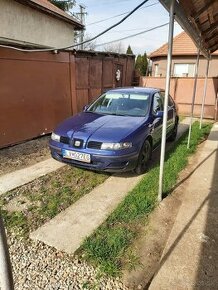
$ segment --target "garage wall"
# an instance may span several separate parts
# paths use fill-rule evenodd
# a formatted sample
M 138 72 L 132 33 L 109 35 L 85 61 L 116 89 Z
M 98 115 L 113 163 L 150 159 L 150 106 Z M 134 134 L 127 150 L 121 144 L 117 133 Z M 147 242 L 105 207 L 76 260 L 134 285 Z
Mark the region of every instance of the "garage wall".
M 131 86 L 131 76 L 133 72 L 134 62 L 134 57 L 122 56 L 123 57 L 111 56 L 109 60 L 107 55 L 103 54 L 97 55 L 92 53 L 88 54 L 81 52 L 61 52 L 57 54 L 51 53 L 26 53 L 0 48 L 0 148 L 27 140 L 45 134 L 50 133 L 59 122 L 77 112 L 82 110 L 83 106 L 89 103 L 94 99 L 105 89 L 122 85 Z M 121 81 L 116 81 L 114 75 L 117 65 L 123 65 L 123 72 Z M 128 73 L 124 75 L 127 65 L 128 67 Z

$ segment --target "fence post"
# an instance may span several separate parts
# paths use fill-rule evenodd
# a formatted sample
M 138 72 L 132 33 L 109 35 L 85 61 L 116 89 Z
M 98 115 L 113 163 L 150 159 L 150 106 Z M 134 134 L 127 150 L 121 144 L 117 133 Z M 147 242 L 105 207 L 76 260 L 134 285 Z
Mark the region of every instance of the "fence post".
M 205 78 L 204 85 L 204 90 L 202 100 L 201 112 L 200 121 L 200 130 L 202 127 L 202 122 L 204 114 L 205 101 L 206 97 L 207 85 L 208 79 L 209 65 L 210 61 L 208 58 L 207 63 Z

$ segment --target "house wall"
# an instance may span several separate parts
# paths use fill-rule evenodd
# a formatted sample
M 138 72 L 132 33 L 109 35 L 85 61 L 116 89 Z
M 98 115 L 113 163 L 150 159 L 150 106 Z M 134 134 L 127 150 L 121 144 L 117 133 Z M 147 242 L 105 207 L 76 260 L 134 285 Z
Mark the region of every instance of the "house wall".
M 21 43 L 26 42 L 32 44 L 43 46 L 54 47 L 62 47 L 70 45 L 74 42 L 74 30 L 72 25 L 36 10 L 32 8 L 19 3 L 13 0 L 0 0 L 0 29 L 1 27 L 0 40 L 2 42 L 16 42 Z
M 159 69 L 158 76 L 164 77 L 166 76 L 167 58 L 165 57 L 154 57 L 156 58 L 152 58 L 152 76 L 155 76 L 155 64 L 159 64 Z M 173 56 L 172 61 L 172 66 L 171 75 L 173 75 L 174 68 L 174 64 L 177 63 L 196 63 L 196 57 L 190 56 L 181 56 L 183 57 L 177 56 Z M 218 75 L 218 55 L 213 55 L 211 60 L 210 63 L 209 73 L 209 77 L 217 77 Z M 199 74 L 198 72 L 199 77 L 204 77 L 205 75 L 207 61 L 204 57 L 200 57 L 199 68 Z
M 170 93 L 173 98 L 178 106 L 178 109 L 180 114 L 189 116 L 191 112 L 191 107 L 193 92 L 194 82 L 194 78 L 171 78 L 170 89 Z M 218 80 L 218 77 L 214 78 L 208 78 L 208 82 L 206 96 L 204 113 L 204 117 L 207 118 L 213 119 L 216 117 L 218 108 L 217 105 Z M 201 111 L 202 99 L 204 87 L 204 78 L 198 78 L 194 110 L 194 114 L 196 117 L 200 117 Z M 165 90 L 165 78 L 159 77 L 141 77 L 140 81 L 140 85 L 144 87 L 157 87 Z
M 0 48 L 0 148 L 27 140 L 42 135 L 50 133 L 60 121 L 82 110 L 83 106 L 89 104 L 92 100 L 96 99 L 101 92 L 112 87 L 131 85 L 134 66 L 134 57 L 128 56 L 108 56 L 103 54 L 75 52 L 76 54 L 67 51 L 54 54 L 50 52 L 30 53 L 24 53 L 8 49 L 4 49 Z M 117 81 L 115 77 L 116 67 L 123 68 L 120 81 Z

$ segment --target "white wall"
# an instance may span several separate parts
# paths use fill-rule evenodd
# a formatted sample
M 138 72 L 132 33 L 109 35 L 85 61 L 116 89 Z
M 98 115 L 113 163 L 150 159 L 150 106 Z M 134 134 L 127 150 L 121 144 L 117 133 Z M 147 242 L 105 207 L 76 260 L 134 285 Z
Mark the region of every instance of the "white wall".
M 13 0 L 0 0 L 0 40 L 11 40 L 17 42 L 27 42 L 32 44 L 36 44 L 42 46 L 57 47 L 61 47 L 66 46 L 74 42 L 74 30 L 72 25 L 63 21 L 43 13 L 39 11 L 21 4 Z

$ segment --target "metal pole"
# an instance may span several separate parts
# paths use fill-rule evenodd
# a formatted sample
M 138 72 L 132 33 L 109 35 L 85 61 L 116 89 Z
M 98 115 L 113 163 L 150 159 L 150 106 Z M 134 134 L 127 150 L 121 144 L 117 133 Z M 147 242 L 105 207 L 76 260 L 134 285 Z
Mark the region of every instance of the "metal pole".
M 3 222 L 1 215 L 0 218 L 0 289 L 5 290 L 13 290 L 14 288 L 12 272 L 9 253 L 7 244 L 7 240 Z
M 86 13 L 84 12 L 85 8 L 84 6 L 80 4 L 79 6 L 80 8 L 80 14 L 79 12 L 81 23 L 84 24 L 85 22 L 85 15 Z M 84 28 L 81 32 L 80 37 L 80 43 L 82 43 L 84 40 Z M 80 49 L 83 50 L 84 48 L 84 44 L 82 44 L 80 45 Z
M 204 90 L 202 100 L 201 112 L 200 121 L 200 130 L 202 127 L 202 122 L 204 114 L 204 109 L 206 96 L 207 86 L 208 79 L 209 65 L 210 61 L 211 60 L 207 59 L 207 64 L 205 77 L 204 86 Z
M 217 113 L 218 99 L 218 92 L 217 94 L 215 104 L 215 115 L 214 118 L 216 122 L 217 120 Z
M 200 49 L 198 49 L 197 59 L 196 61 L 195 72 L 195 76 L 193 92 L 192 100 L 191 111 L 190 121 L 189 128 L 188 140 L 187 147 L 189 150 L 190 145 L 191 131 L 192 127 L 193 115 L 194 109 L 194 105 L 196 93 L 197 84 L 198 72 L 199 63 L 200 53 Z
M 174 21 L 174 12 L 175 0 L 171 0 L 170 9 L 170 20 L 169 24 L 168 43 L 168 50 L 167 61 L 166 82 L 165 88 L 164 109 L 163 120 L 162 135 L 161 146 L 160 163 L 159 184 L 158 200 L 159 202 L 162 200 L 163 184 L 163 176 L 164 164 L 165 156 L 166 136 L 167 123 L 168 111 L 168 101 L 170 89 L 170 79 L 171 73 L 172 53 L 173 41 Z

